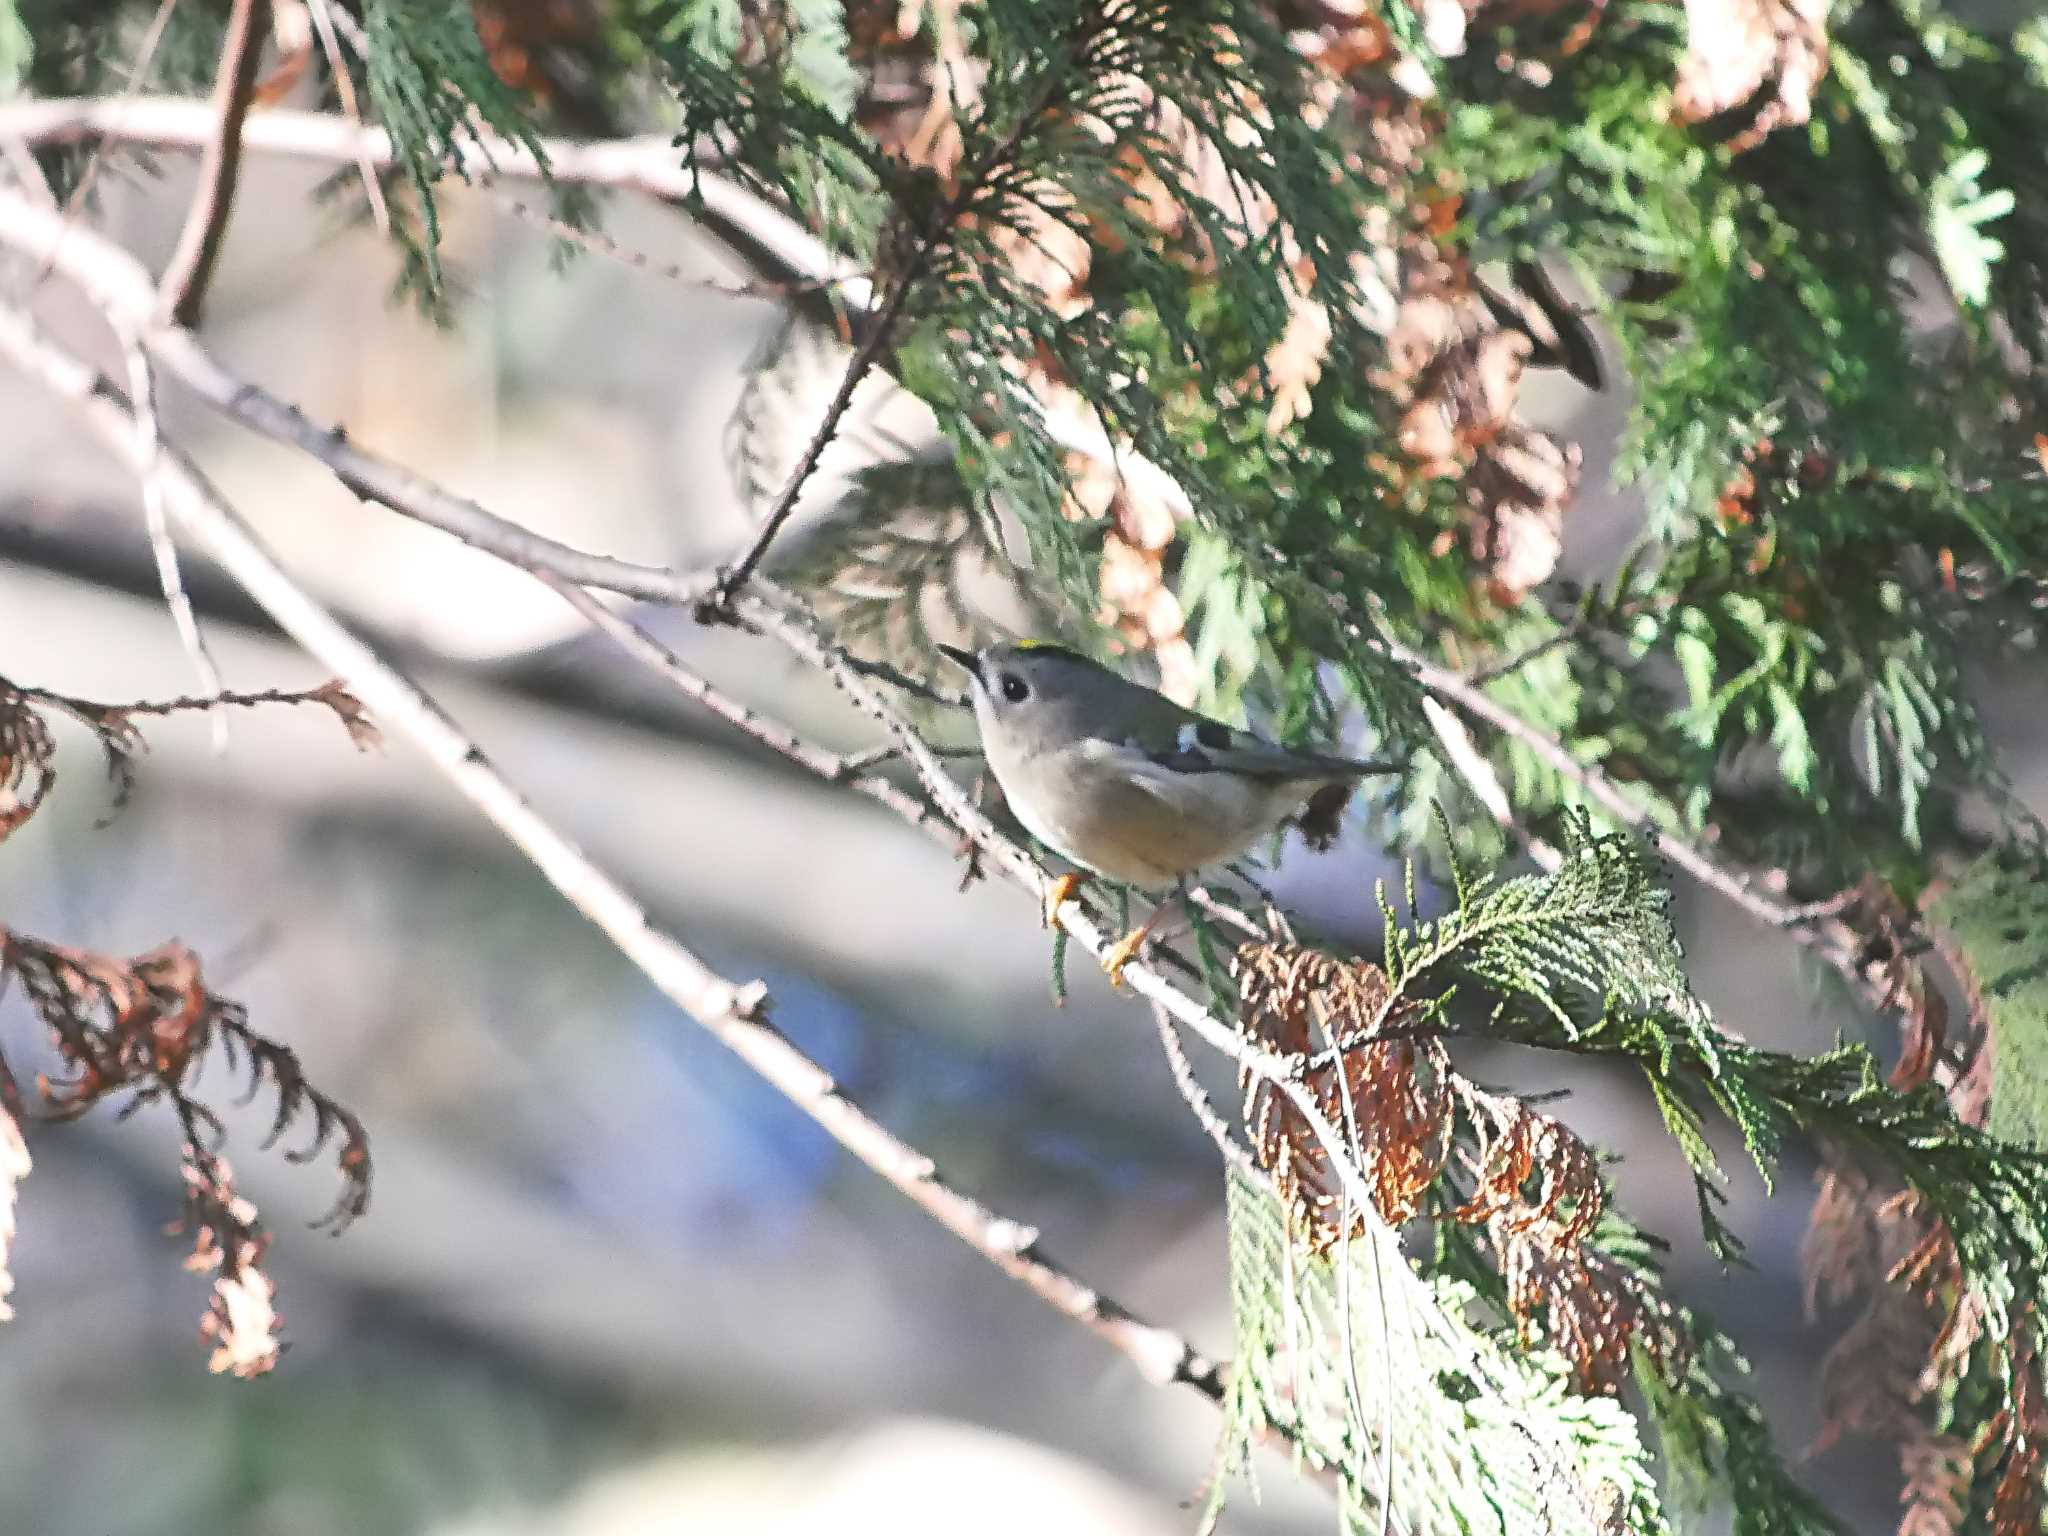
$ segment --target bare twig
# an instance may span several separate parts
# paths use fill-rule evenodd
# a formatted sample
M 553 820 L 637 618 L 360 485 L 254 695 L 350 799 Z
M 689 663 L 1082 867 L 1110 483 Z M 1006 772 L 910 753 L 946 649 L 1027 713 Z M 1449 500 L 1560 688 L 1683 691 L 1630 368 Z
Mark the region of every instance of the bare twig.
M 142 347 L 133 343 L 124 346 L 135 422 L 145 460 L 151 467 L 140 478 L 147 534 L 165 600 L 181 642 L 206 693 L 218 695 L 224 690 L 221 676 L 197 622 L 190 598 L 184 587 L 175 544 L 168 525 L 161 480 L 154 467 L 160 456 L 161 440 L 151 363 Z M 221 708 L 212 712 L 212 739 L 215 752 L 225 751 L 228 733 L 227 711 Z
M 1511 655 L 1473 670 L 1467 674 L 1467 679 L 1474 687 L 1483 687 L 1528 665 L 1578 637 L 1582 624 L 1575 618 L 1560 626 L 1552 635 Z
M 655 924 L 639 904 L 538 813 L 440 707 L 341 625 L 291 579 L 249 528 L 182 456 L 167 448 L 159 460 L 172 516 L 199 540 L 286 632 L 337 673 L 384 724 L 403 735 L 667 996 L 860 1159 L 1005 1273 L 1126 1355 L 1151 1382 L 1184 1384 L 1220 1402 L 1222 1369 L 1173 1332 L 1146 1322 L 1040 1255 L 1036 1229 L 1003 1217 L 941 1181 L 932 1160 L 897 1138 L 838 1091 L 835 1081 L 769 1023 L 763 985 L 728 981 Z M 41 337 L 19 313 L 0 308 L 0 352 L 74 404 L 109 448 L 141 473 L 148 467 L 124 404 L 104 379 Z
M 359 128 L 364 124 L 352 74 L 342 53 L 335 16 L 330 0 L 308 0 L 308 8 L 332 76 L 340 103 L 347 119 Z M 390 218 L 379 174 L 359 137 L 355 158 L 374 225 L 380 233 L 389 234 Z
M 739 284 L 696 276 L 679 263 L 657 261 L 646 253 L 625 245 L 598 230 L 583 227 L 530 205 L 499 187 L 498 205 L 525 223 L 544 229 L 559 239 L 636 271 L 680 286 L 743 299 L 786 300 L 808 293 L 823 292 L 856 279 L 867 282 L 867 275 L 851 271 L 821 278 L 786 281 L 763 279 Z
M 116 111 L 123 110 L 132 103 L 146 79 L 178 0 L 161 0 L 138 46 L 135 59 L 116 105 Z M 90 154 L 65 205 L 66 217 L 75 216 L 89 199 L 104 157 L 104 146 Z
M 729 612 L 733 594 L 744 586 L 795 509 L 802 492 L 834 436 L 858 388 L 889 343 L 927 255 L 923 246 L 911 269 L 904 272 L 890 290 L 867 335 L 850 360 L 839 385 L 804 451 L 743 554 L 720 574 L 717 584 L 697 610 L 699 619 L 715 619 Z
M 1780 902 L 1753 889 L 1740 872 L 1730 869 L 1687 841 L 1659 827 L 1652 813 L 1631 799 L 1600 770 L 1577 759 L 1561 741 L 1493 699 L 1466 676 L 1436 664 L 1383 632 L 1375 642 L 1410 671 L 1428 691 L 1457 705 L 1462 711 L 1518 741 L 1559 775 L 1575 785 L 1617 823 L 1642 833 L 1659 851 L 1703 885 L 1720 893 L 1759 921 L 1775 928 L 1794 929 L 1808 921 L 1814 909 Z
M 839 755 L 806 741 L 780 722 L 772 720 L 727 694 L 695 672 L 639 625 L 616 613 L 581 588 L 543 569 L 531 572 L 552 589 L 596 629 L 678 691 L 756 741 L 828 781 L 847 783 L 917 826 L 930 822 L 930 807 L 871 771 L 871 754 Z
M 1236 1137 L 1197 1078 L 1173 1020 L 1162 1007 L 1154 1004 L 1151 1011 L 1172 1078 L 1186 1105 L 1226 1162 L 1246 1177 L 1263 1186 L 1270 1183 L 1247 1149 Z
M 231 213 L 240 162 L 242 130 L 253 92 L 270 10 L 269 0 L 234 0 L 225 32 L 211 103 L 218 120 L 216 132 L 201 156 L 198 190 L 160 284 L 162 315 L 186 327 L 196 323 Z
M 313 421 L 295 406 L 222 368 L 189 329 L 154 319 L 155 294 L 146 272 L 129 253 L 93 230 L 68 224 L 27 197 L 0 187 L 0 242 L 46 260 L 83 289 L 102 313 L 148 350 L 154 362 L 204 401 L 265 436 L 310 454 L 358 495 L 390 506 L 527 569 L 547 569 L 570 581 L 675 604 L 695 603 L 709 586 L 709 578 L 589 554 L 519 527 L 379 456 L 357 448 L 339 425 Z
M 1524 843 L 1534 861 L 1546 871 L 1554 871 L 1562 864 L 1562 854 L 1551 845 L 1527 832 L 1514 813 L 1512 804 L 1496 772 L 1478 748 L 1463 720 L 1433 697 L 1425 696 L 1421 708 L 1447 760 L 1469 789 L 1503 830 Z

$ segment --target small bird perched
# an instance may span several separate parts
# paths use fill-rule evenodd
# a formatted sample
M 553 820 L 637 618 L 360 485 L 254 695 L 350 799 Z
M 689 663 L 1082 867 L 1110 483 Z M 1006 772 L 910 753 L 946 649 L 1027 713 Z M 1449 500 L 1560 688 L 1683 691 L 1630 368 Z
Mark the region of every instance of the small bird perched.
M 1363 776 L 1391 770 L 1389 765 L 1291 749 L 1201 716 L 1069 649 L 1040 641 L 993 644 L 977 653 L 943 645 L 938 648 L 973 677 L 972 699 L 987 763 L 1022 825 L 1057 853 L 1094 874 L 1144 888 L 1181 887 L 1195 871 L 1236 857 L 1297 816 L 1312 844 L 1325 847 L 1334 838 L 1336 817 Z M 1144 924 L 1121 939 L 1104 963 L 1114 980 L 1160 919 L 1164 902 Z M 1066 874 L 1047 895 L 1046 916 L 1049 925 L 1080 879 Z

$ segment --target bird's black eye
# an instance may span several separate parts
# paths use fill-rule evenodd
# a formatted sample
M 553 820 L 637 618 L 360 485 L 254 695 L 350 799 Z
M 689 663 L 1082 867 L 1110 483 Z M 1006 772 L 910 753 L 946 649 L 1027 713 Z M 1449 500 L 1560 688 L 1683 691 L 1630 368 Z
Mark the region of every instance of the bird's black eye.
M 1003 696 L 1008 702 L 1019 703 L 1029 697 L 1029 688 L 1022 678 L 1013 673 L 1006 673 L 1001 676 L 999 684 Z

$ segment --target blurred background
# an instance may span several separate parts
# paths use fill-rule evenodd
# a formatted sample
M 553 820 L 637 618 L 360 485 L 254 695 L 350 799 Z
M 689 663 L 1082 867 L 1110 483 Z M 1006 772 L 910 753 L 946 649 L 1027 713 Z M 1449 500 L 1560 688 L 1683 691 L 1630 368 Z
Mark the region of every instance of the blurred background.
M 131 954 L 176 937 L 206 956 L 209 977 L 367 1122 L 377 1165 L 372 1212 L 339 1239 L 305 1229 L 332 1199 L 332 1168 L 259 1152 L 264 1106 L 230 1116 L 229 1156 L 266 1217 L 290 1352 L 255 1383 L 210 1376 L 195 1332 L 206 1283 L 179 1269 L 175 1133 L 164 1114 L 34 1127 L 13 1260 L 17 1317 L 0 1334 L 0 1530 L 19 1533 L 566 1536 L 807 1531 L 1187 1532 L 1211 1467 L 1218 1416 L 1193 1393 L 1148 1387 L 1121 1358 L 1001 1276 L 849 1158 L 665 1002 L 402 743 L 360 756 L 317 710 L 243 713 L 217 756 L 203 716 L 153 722 L 135 798 L 114 820 L 91 738 L 65 725 L 56 795 L 0 852 L 0 919 L 49 940 Z M 1077 963 L 1067 1006 L 1050 1001 L 1047 942 L 1021 893 L 959 883 L 946 851 L 855 796 L 792 771 L 631 671 L 537 583 L 351 497 L 315 467 L 185 404 L 166 386 L 164 423 L 311 586 L 405 662 L 539 804 L 721 972 L 768 981 L 780 1026 L 960 1187 L 1041 1229 L 1052 1256 L 1216 1356 L 1230 1353 L 1218 1159 L 1170 1083 L 1148 1015 Z M 249 167 L 206 332 L 228 364 L 507 518 L 631 560 L 692 563 L 732 547 L 745 522 L 721 445 L 751 357 L 782 321 L 778 310 L 586 255 L 560 272 L 550 236 L 490 194 L 449 189 L 447 251 L 463 286 L 459 327 L 442 333 L 387 300 L 391 258 L 374 235 L 332 229 L 306 197 L 325 171 L 260 160 Z M 157 592 L 134 486 L 34 383 L 0 370 L 0 674 L 108 702 L 198 690 Z M 1817 1424 L 1813 1368 L 1830 1332 L 1804 1322 L 1796 1257 L 1812 1187 L 1795 1177 L 1771 1201 L 1735 1161 L 1730 1214 L 1757 1267 L 1730 1277 L 1698 1248 L 1690 1186 L 1637 1085 L 1503 1055 L 1475 1064 L 1493 1082 L 1575 1090 L 1565 1115 L 1625 1159 L 1615 1172 L 1624 1206 L 1675 1241 L 1681 1287 L 1750 1348 L 1760 1397 L 1795 1452 Z M 1730 908 L 1678 892 L 1694 980 L 1730 1029 L 1785 1049 L 1885 1036 Z M 769 644 L 647 615 L 693 665 L 838 747 L 866 744 L 862 723 Z M 1570 574 L 1604 571 L 1631 534 L 1637 509 L 1606 485 L 1620 403 L 1560 384 L 1547 409 L 1587 447 L 1585 488 L 1566 528 Z M 1384 859 L 1356 829 L 1329 856 L 1291 847 L 1276 879 L 1309 932 L 1369 947 Z M 186 574 L 230 688 L 311 686 L 324 677 L 191 554 Z M 103 227 L 154 266 L 170 246 L 190 187 L 185 157 L 164 155 L 159 178 L 106 173 Z M 603 211 L 613 238 L 703 276 L 747 277 L 677 211 L 617 197 Z M 1888 1450 L 1846 1445 L 1805 1467 L 1856 1530 L 1890 1530 L 1895 1463 Z M 1229 1532 L 1328 1532 L 1328 1500 L 1269 1457 L 1223 1518 Z M 50 328 L 113 367 L 105 337 L 53 280 L 37 296 Z M 2001 722 L 2025 794 L 2045 811 L 2038 722 Z M 0 999 L 4 1049 L 32 1053 L 36 1034 L 19 997 Z M 869 416 L 905 411 L 878 389 Z M 1226 1102 L 1230 1076 L 1197 1062 Z

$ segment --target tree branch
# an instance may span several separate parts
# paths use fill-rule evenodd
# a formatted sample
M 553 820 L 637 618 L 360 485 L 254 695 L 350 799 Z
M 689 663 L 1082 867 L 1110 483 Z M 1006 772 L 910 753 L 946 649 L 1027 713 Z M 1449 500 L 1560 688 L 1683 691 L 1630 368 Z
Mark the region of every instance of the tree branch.
M 165 449 L 171 511 L 287 632 L 339 674 L 372 710 L 421 746 L 440 771 L 663 991 L 837 1139 L 995 1265 L 1125 1353 L 1151 1380 L 1184 1382 L 1220 1402 L 1222 1372 L 1177 1335 L 1143 1322 L 1036 1254 L 1034 1234 L 938 1182 L 931 1164 L 839 1096 L 831 1079 L 767 1023 L 760 984 L 737 985 L 711 971 L 675 939 L 653 927 L 643 909 L 537 814 L 442 711 L 301 591 L 183 458 Z M 878 692 L 866 668 L 818 633 L 810 615 L 758 577 L 733 600 L 736 616 L 832 677 L 853 702 L 883 725 L 940 812 L 1016 884 L 1041 899 L 1048 879 L 1027 853 L 996 830 L 908 723 Z M 1281 1093 L 1319 1145 L 1347 1198 L 1386 1239 L 1369 1186 L 1341 1137 L 1303 1082 L 1303 1062 L 1271 1052 L 1220 1019 L 1141 957 L 1123 968 L 1130 990 Z M 378 500 L 447 530 L 518 565 L 554 570 L 592 558 L 540 539 L 381 460 L 359 456 L 376 474 Z M 106 382 L 0 310 L 0 347 L 77 403 L 92 425 L 132 463 L 139 445 L 129 414 Z M 66 249 L 58 265 L 104 307 L 133 305 L 134 262 L 121 249 L 95 237 Z M 1508 1390 L 1441 1316 L 1414 1272 L 1399 1266 L 1408 1303 L 1418 1322 L 1458 1355 L 1474 1380 L 1495 1393 Z M 57 226 L 26 201 L 0 190 L 0 242 L 53 253 Z M 183 328 L 156 324 L 145 335 L 146 345 L 220 388 L 234 385 Z M 1062 910 L 1062 928 L 1098 959 L 1111 951 L 1111 935 L 1071 903 Z M 306 447 L 325 462 L 352 453 L 336 434 L 313 433 Z M 1569 1481 L 1570 1449 L 1531 1441 L 1531 1450 Z M 303 423 L 295 409 L 272 400 L 270 408 Z
M 834 436 L 862 381 L 887 347 L 926 257 L 924 246 L 912 266 L 897 279 L 873 320 L 869 333 L 854 354 L 805 449 L 744 553 L 722 573 L 709 596 L 696 608 L 699 620 L 714 620 L 729 612 L 733 594 L 744 586 L 795 509 L 802 492 Z
M 216 130 L 202 154 L 198 187 L 179 240 L 159 284 L 161 313 L 176 324 L 191 326 L 197 321 L 231 213 L 240 162 L 242 127 L 250 106 L 270 10 L 269 0 L 233 0 L 212 96 L 212 108 L 217 118 Z
M 77 284 L 118 329 L 148 351 L 153 361 L 209 405 L 267 437 L 307 453 L 327 466 L 356 495 L 396 508 L 469 544 L 528 568 L 548 569 L 568 580 L 672 604 L 694 604 L 708 588 L 709 578 L 590 554 L 520 527 L 350 442 L 343 427 L 311 419 L 297 407 L 222 368 L 189 329 L 156 317 L 154 287 L 138 260 L 95 231 L 71 223 L 11 189 L 0 187 L 0 244 L 21 249 Z
M 897 1138 L 841 1093 L 831 1076 L 796 1048 L 768 1019 L 766 990 L 759 981 L 735 983 L 717 974 L 673 937 L 656 927 L 640 904 L 540 815 L 437 703 L 392 668 L 299 588 L 249 528 L 181 454 L 165 445 L 156 459 L 171 513 L 300 645 L 336 672 L 379 721 L 413 742 L 453 787 L 474 805 L 655 985 L 849 1151 L 1006 1274 L 1119 1350 L 1154 1384 L 1186 1384 L 1215 1402 L 1222 1397 L 1222 1369 L 1173 1332 L 1149 1323 L 1039 1254 L 1037 1230 L 998 1214 L 942 1181 L 931 1159 Z M 73 404 L 110 451 L 140 473 L 150 470 L 125 403 L 105 379 L 41 337 L 23 315 L 0 307 L 0 353 Z
M 874 282 L 786 213 L 732 182 L 710 174 L 694 175 L 682 166 L 670 136 L 652 135 L 616 140 L 543 139 L 546 173 L 529 149 L 479 130 L 456 146 L 462 172 L 482 185 L 505 179 L 542 180 L 637 192 L 676 206 L 695 199 L 690 212 L 715 232 L 736 231 L 752 259 L 770 261 L 795 285 L 834 284 L 855 311 L 876 308 Z M 202 148 L 212 129 L 205 104 L 179 98 L 152 97 L 130 101 L 120 110 L 98 98 L 58 98 L 0 104 L 0 139 L 14 137 L 32 145 L 100 139 L 166 148 Z M 335 163 L 358 163 L 388 169 L 395 163 L 387 133 L 327 114 L 272 109 L 252 112 L 243 128 L 244 149 Z M 1179 517 L 1191 513 L 1190 499 L 1175 479 L 1145 459 L 1119 449 L 1093 415 L 1062 401 L 1044 414 L 1043 429 L 1061 448 L 1100 460 Z M 333 17 L 340 26 L 348 13 L 336 10 Z

